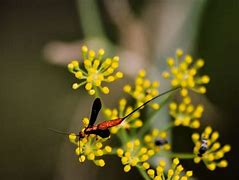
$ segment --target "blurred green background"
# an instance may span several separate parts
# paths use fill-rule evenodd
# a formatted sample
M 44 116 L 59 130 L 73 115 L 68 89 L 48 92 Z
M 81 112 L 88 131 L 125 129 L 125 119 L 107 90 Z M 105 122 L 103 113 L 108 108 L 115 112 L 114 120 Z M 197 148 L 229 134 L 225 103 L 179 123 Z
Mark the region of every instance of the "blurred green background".
M 193 53 L 194 57 L 203 57 L 206 61 L 206 65 L 202 72 L 210 75 L 211 81 L 208 87 L 207 100 L 201 100 L 213 108 L 205 116 L 213 119 L 207 120 L 204 124 L 210 124 L 221 133 L 220 142 L 232 144 L 232 150 L 227 156 L 229 163 L 229 167 L 225 169 L 219 169 L 214 172 L 209 172 L 204 166 L 192 164 L 185 162 L 188 168 L 193 169 L 198 179 L 215 179 L 220 177 L 238 179 L 238 143 L 237 139 L 239 123 L 238 121 L 239 93 L 238 87 L 239 83 L 238 69 L 239 63 L 238 57 L 239 41 L 239 0 L 226 0 L 222 1 L 214 0 L 183 0 L 179 2 L 175 0 L 137 0 L 125 1 L 63 0 L 31 0 L 13 1 L 4 0 L 0 2 L 0 18 L 1 22 L 0 41 L 0 58 L 1 62 L 0 79 L 0 125 L 1 139 L 0 179 L 10 180 L 15 179 L 110 179 L 140 179 L 139 175 L 134 171 L 128 174 L 123 173 L 118 160 L 114 158 L 106 168 L 100 169 L 89 163 L 80 166 L 76 161 L 71 145 L 66 142 L 66 138 L 50 133 L 47 128 L 52 127 L 64 130 L 78 131 L 81 117 L 89 115 L 90 106 L 93 99 L 88 97 L 85 92 L 71 90 L 71 85 L 74 79 L 67 71 L 65 64 L 80 52 L 80 45 L 84 43 L 92 45 L 91 47 L 105 47 L 112 53 L 117 53 L 129 61 L 136 58 L 141 65 L 156 64 L 163 70 L 165 57 L 173 54 L 175 49 L 179 47 Z M 186 144 L 184 138 L 189 138 L 189 133 L 185 136 L 178 136 L 180 130 L 175 132 L 175 148 L 182 149 Z M 112 96 L 119 97 L 117 86 L 113 87 Z M 128 80 L 132 80 L 129 68 L 128 75 Z

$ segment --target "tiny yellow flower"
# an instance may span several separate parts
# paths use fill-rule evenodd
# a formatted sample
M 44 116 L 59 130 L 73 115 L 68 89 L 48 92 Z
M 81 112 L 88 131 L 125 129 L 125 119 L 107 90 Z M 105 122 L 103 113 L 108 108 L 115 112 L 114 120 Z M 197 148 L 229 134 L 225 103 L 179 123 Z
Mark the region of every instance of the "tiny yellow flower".
M 219 133 L 216 131 L 213 132 L 212 128 L 209 126 L 207 126 L 201 136 L 197 133 L 192 134 L 192 139 L 195 145 L 193 150 L 196 155 L 197 155 L 194 159 L 194 163 L 198 163 L 202 160 L 208 169 L 213 171 L 214 170 L 218 167 L 227 167 L 228 163 L 227 161 L 223 159 L 225 153 L 229 152 L 231 149 L 230 145 L 227 145 L 221 146 L 221 144 L 217 141 L 219 137 Z
M 173 159 L 173 162 L 170 168 L 170 169 L 167 170 L 165 169 L 166 165 L 165 161 L 161 160 L 156 168 L 157 169 L 150 169 L 150 167 L 147 171 L 147 173 L 150 179 L 159 180 L 167 179 L 168 180 L 177 180 L 181 179 L 182 180 L 186 180 L 193 175 L 193 172 L 191 171 L 183 171 L 184 169 L 180 162 L 178 158 L 174 158 L 176 159 Z
M 73 143 L 76 147 L 75 152 L 79 159 L 79 162 L 83 162 L 87 159 L 92 161 L 96 164 L 95 165 L 102 167 L 105 165 L 105 161 L 102 159 L 101 158 L 103 155 L 111 153 L 112 149 L 110 146 L 103 146 L 103 141 L 104 143 L 105 139 L 98 137 L 95 136 L 97 135 L 92 134 L 83 138 L 79 139 L 79 138 L 76 134 L 72 133 L 69 134 L 69 139 L 71 143 Z M 83 118 L 82 122 L 83 122 L 84 127 L 87 127 L 89 122 L 89 119 L 87 118 Z
M 146 147 L 150 149 L 155 153 L 159 152 L 161 150 L 170 150 L 171 148 L 171 147 L 167 140 L 167 133 L 164 131 L 160 131 L 157 129 L 153 129 L 151 133 L 150 134 L 146 134 L 144 137 L 144 141 L 146 145 Z
M 149 167 L 149 165 L 146 161 L 153 155 L 147 152 L 150 151 L 146 148 L 141 146 L 139 139 L 135 139 L 137 140 L 129 141 L 124 147 L 124 149 L 119 148 L 118 150 L 117 148 L 117 154 L 121 159 L 121 161 L 124 166 L 124 171 L 126 172 L 128 172 L 132 169 L 130 168 L 135 166 L 143 168 L 148 167 Z
M 82 56 L 83 58 L 82 67 L 80 66 L 80 62 L 74 60 L 70 63 L 68 65 L 68 70 L 80 81 L 78 82 L 73 84 L 71 88 L 76 89 L 84 85 L 86 90 L 87 90 L 90 95 L 94 95 L 96 93 L 95 91 L 99 88 L 104 94 L 108 94 L 110 89 L 106 86 L 101 85 L 104 81 L 109 83 L 123 77 L 123 73 L 121 72 L 117 72 L 113 74 L 116 69 L 118 68 L 119 64 L 119 57 L 117 56 L 110 58 L 103 59 L 104 51 L 103 49 L 100 49 L 97 54 L 92 50 L 88 50 L 87 46 L 83 46 L 82 49 Z
M 203 67 L 204 63 L 203 59 L 198 59 L 197 61 L 193 63 L 193 58 L 189 55 L 187 55 L 183 56 L 183 51 L 179 49 L 176 53 L 176 60 L 173 58 L 168 58 L 167 61 L 170 71 L 166 71 L 162 73 L 162 76 L 166 79 L 170 79 L 172 87 L 182 87 L 180 94 L 183 96 L 187 96 L 188 94 L 188 89 L 190 89 L 198 93 L 203 94 L 206 92 L 205 84 L 209 83 L 210 79 L 209 76 L 205 75 L 201 76 L 198 75 L 198 70 Z
M 134 88 L 129 85 L 125 85 L 124 87 L 124 91 L 129 94 L 135 99 L 137 103 L 137 107 L 141 105 L 147 101 L 151 99 L 155 96 L 159 94 L 158 90 L 159 84 L 159 82 L 157 81 L 152 82 L 149 80 L 145 78 L 146 74 L 145 70 L 140 70 L 135 80 L 135 86 Z M 160 107 L 161 106 L 157 103 L 151 103 L 150 107 L 151 106 L 154 109 L 159 109 Z
M 182 102 L 179 104 L 178 104 L 175 102 L 170 103 L 169 107 L 170 113 L 174 120 L 174 125 L 177 126 L 181 126 L 179 125 L 190 127 L 195 129 L 200 127 L 200 120 L 199 120 L 202 116 L 203 111 L 204 109 L 202 105 L 197 105 L 196 107 L 190 103 L 191 101 L 189 97 L 184 97 Z
M 104 112 L 108 119 L 115 119 L 119 117 L 123 117 L 127 115 L 133 111 L 133 108 L 130 106 L 127 107 L 127 100 L 125 99 L 120 99 L 119 104 L 119 105 L 118 109 L 115 108 L 111 110 L 111 109 L 108 108 L 104 110 Z M 138 128 L 142 126 L 143 124 L 143 123 L 139 118 L 140 114 L 139 110 L 138 112 L 136 112 L 122 122 L 120 125 L 116 126 L 115 126 L 110 129 L 113 134 L 117 133 L 120 128 L 127 129 L 134 128 Z

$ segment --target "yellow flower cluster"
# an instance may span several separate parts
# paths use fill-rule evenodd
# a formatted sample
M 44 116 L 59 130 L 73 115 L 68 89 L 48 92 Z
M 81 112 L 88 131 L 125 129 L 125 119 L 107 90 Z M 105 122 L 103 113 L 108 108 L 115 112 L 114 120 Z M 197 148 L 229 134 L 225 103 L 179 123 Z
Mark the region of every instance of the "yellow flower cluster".
M 200 140 L 202 139 L 206 140 L 207 144 L 207 149 L 203 155 L 201 156 L 203 157 L 197 156 L 193 159 L 195 163 L 199 163 L 202 160 L 210 171 L 211 169 L 212 171 L 216 169 L 216 167 L 222 167 L 220 168 L 227 167 L 228 163 L 226 160 L 222 159 L 223 158 L 225 153 L 229 152 L 231 148 L 230 145 L 224 145 L 222 148 L 221 145 L 218 141 L 217 143 L 217 141 L 219 137 L 219 133 L 216 131 L 213 132 L 212 128 L 209 126 L 207 127 L 206 127 L 204 131 L 201 135 L 201 137 L 200 139 L 200 135 L 198 133 L 194 133 L 192 136 L 192 139 L 195 145 L 194 150 L 193 150 L 196 155 L 198 155 L 200 149 L 202 145 L 202 141 Z
M 87 90 L 90 95 L 94 95 L 96 92 L 98 87 L 104 94 L 109 94 L 109 88 L 106 86 L 102 86 L 102 82 L 111 82 L 115 81 L 115 80 L 123 77 L 123 73 L 122 72 L 118 72 L 114 74 L 113 74 L 116 68 L 117 69 L 119 65 L 119 57 L 117 56 L 110 58 L 103 59 L 104 53 L 105 53 L 103 49 L 100 49 L 96 55 L 95 51 L 91 50 L 89 50 L 86 46 L 82 46 L 82 54 L 83 60 L 82 67 L 80 67 L 80 63 L 78 61 L 74 60 L 70 63 L 68 64 L 68 68 L 70 72 L 74 74 L 76 78 L 81 82 L 77 83 L 74 83 L 72 86 L 73 89 L 77 89 L 82 86 L 84 85 L 86 90 Z
M 153 150 L 149 150 L 145 147 L 142 147 L 139 139 L 137 139 L 126 143 L 125 148 L 126 149 L 118 148 L 117 150 L 117 154 L 121 159 L 121 161 L 124 166 L 124 170 L 125 172 L 129 172 L 130 171 L 132 166 L 142 167 L 147 165 L 148 167 L 149 165 L 146 161 L 152 156 L 154 155 L 154 151 Z
M 116 108 L 112 109 L 112 110 L 108 108 L 104 110 L 105 115 L 110 119 L 115 119 L 119 117 L 123 117 L 127 115 L 133 111 L 133 108 L 130 106 L 126 107 L 127 103 L 126 99 L 121 99 L 119 102 L 119 106 L 118 111 Z M 117 133 L 120 128 L 126 129 L 133 128 L 138 128 L 142 126 L 143 124 L 141 120 L 139 118 L 140 114 L 139 110 L 138 112 L 136 112 L 122 122 L 120 125 L 112 127 L 110 130 L 113 134 Z
M 160 151 L 161 149 L 164 150 L 170 150 L 171 148 L 171 147 L 167 140 L 167 133 L 165 131 L 161 131 L 161 132 L 157 129 L 153 129 L 151 133 L 144 136 L 144 141 L 146 145 L 147 148 L 151 149 L 156 153 Z
M 141 105 L 147 101 L 151 99 L 155 96 L 159 94 L 158 90 L 159 84 L 159 82 L 157 81 L 152 82 L 149 80 L 144 77 L 146 77 L 146 73 L 145 70 L 140 70 L 135 80 L 135 87 L 133 88 L 129 85 L 125 85 L 124 87 L 124 91 L 132 96 L 137 102 L 137 107 Z M 161 106 L 157 103 L 151 103 L 150 106 L 154 109 L 159 109 L 160 107 Z
M 198 70 L 204 66 L 204 62 L 202 59 L 198 59 L 194 64 L 192 57 L 188 55 L 183 56 L 183 51 L 180 49 L 176 51 L 176 59 L 172 58 L 172 57 L 167 59 L 167 63 L 170 69 L 170 71 L 166 71 L 162 73 L 162 76 L 167 79 L 171 79 L 171 85 L 174 87 L 182 87 L 181 92 L 180 92 L 182 96 L 187 96 L 188 94 L 188 89 L 190 89 L 198 93 L 202 94 L 206 93 L 206 89 L 204 85 L 210 82 L 209 76 L 205 75 L 201 76 L 198 75 Z
M 106 154 L 107 154 L 111 153 L 112 149 L 110 146 L 103 146 L 103 141 L 104 143 L 105 139 L 98 137 L 95 136 L 97 135 L 92 134 L 83 138 L 79 139 L 76 134 L 72 133 L 69 136 L 69 138 L 70 142 L 76 145 L 76 147 L 75 152 L 78 157 L 80 162 L 84 162 L 87 159 L 92 161 L 98 166 L 102 167 L 105 165 L 105 161 L 102 159 L 100 157 Z M 88 118 L 84 118 L 83 121 L 83 123 L 86 128 L 87 124 L 88 126 L 89 120 Z
M 173 162 L 170 169 L 165 173 L 165 168 L 166 164 L 165 161 L 161 160 L 160 159 L 159 164 L 156 168 L 156 170 L 152 169 L 148 169 L 147 172 L 147 173 L 151 179 L 158 180 L 166 180 L 164 179 L 171 180 L 186 180 L 193 175 L 193 172 L 191 171 L 186 171 L 184 175 L 182 175 L 184 169 L 180 162 L 178 158 L 174 158 L 176 159 L 173 159 Z
M 188 97 L 184 97 L 182 103 L 178 104 L 174 102 L 170 103 L 169 107 L 170 111 L 170 115 L 174 118 L 174 125 L 177 126 L 181 125 L 193 128 L 198 128 L 200 127 L 200 123 L 199 119 L 203 116 L 202 115 L 204 109 L 202 105 L 197 105 L 195 108 L 195 106 L 191 104 L 191 99 Z

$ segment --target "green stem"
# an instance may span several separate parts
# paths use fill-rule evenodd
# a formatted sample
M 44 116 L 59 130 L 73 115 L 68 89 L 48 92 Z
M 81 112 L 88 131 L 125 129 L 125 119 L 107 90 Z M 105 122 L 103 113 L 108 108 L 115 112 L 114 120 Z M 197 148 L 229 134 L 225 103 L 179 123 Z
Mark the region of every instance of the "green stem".
M 195 156 L 195 154 L 189 153 L 173 153 L 172 152 L 171 157 L 177 157 L 181 159 L 193 159 Z
M 103 30 L 102 22 L 100 17 L 99 9 L 97 5 L 96 0 L 77 0 L 76 2 L 77 4 L 77 8 L 79 17 L 81 24 L 82 30 L 85 37 L 85 38 L 94 37 L 105 37 L 104 28 Z
M 145 180 L 151 180 L 149 176 L 147 175 L 146 171 L 145 171 L 140 167 L 136 166 L 138 170 Z
M 130 130 L 130 135 L 132 138 L 133 140 L 137 135 L 137 133 L 135 128 L 134 128 Z
M 112 151 L 109 153 L 107 154 L 112 155 L 116 155 L 117 153 L 117 149 L 119 148 L 112 148 Z
M 94 87 L 95 92 L 95 96 L 96 98 L 100 98 L 99 92 L 97 87 Z
M 121 128 L 117 134 L 119 139 L 120 139 L 120 140 L 122 144 L 122 145 L 128 142 L 129 140 L 129 138 L 125 130 L 126 129 Z
M 174 122 L 170 122 L 170 123 L 165 126 L 165 127 L 159 129 L 162 131 L 168 131 L 169 129 L 174 127 Z
M 160 103 L 161 107 L 162 107 L 167 104 L 169 100 L 173 97 L 173 95 L 175 92 L 176 91 L 172 92 L 164 99 L 165 100 Z
M 162 152 L 158 154 L 165 156 L 169 158 L 173 158 L 186 159 L 191 159 L 195 158 L 195 154 L 189 153 L 164 153 Z

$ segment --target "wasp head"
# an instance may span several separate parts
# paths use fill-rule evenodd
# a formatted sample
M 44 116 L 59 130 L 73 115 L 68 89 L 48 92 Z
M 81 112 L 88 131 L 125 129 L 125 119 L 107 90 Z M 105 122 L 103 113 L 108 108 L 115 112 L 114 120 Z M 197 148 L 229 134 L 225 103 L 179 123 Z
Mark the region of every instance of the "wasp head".
M 80 132 L 79 133 L 79 139 L 81 139 L 85 137 L 85 133 L 82 131 Z

